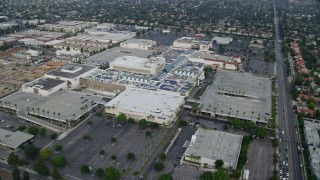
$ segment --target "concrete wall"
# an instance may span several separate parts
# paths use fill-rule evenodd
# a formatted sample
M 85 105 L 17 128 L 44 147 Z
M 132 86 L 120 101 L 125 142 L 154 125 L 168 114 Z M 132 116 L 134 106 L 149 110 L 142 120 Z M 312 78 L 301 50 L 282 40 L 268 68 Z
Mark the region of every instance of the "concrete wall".
M 80 84 L 83 88 L 84 87 L 91 89 L 101 90 L 111 92 L 123 92 L 126 88 L 126 86 L 124 85 L 111 83 L 103 82 L 87 79 L 80 78 Z

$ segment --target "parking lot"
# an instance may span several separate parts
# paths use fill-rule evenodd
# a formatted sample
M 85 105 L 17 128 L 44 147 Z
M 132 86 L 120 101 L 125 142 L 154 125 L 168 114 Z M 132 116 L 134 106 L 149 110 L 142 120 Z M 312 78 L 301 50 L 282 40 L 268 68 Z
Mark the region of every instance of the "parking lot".
M 273 154 L 274 150 L 270 141 L 271 140 L 253 140 L 250 145 L 249 147 L 248 154 L 248 161 L 244 169 L 245 169 L 249 170 L 250 174 L 249 176 L 249 180 L 265 180 L 269 179 L 272 175 L 273 167 Z
M 149 130 L 152 131 L 152 137 L 146 137 L 145 132 L 149 129 L 142 130 L 141 131 L 137 125 L 132 125 L 122 124 L 120 128 L 115 120 L 115 127 L 113 129 L 113 121 L 102 118 L 93 115 L 90 119 L 93 125 L 88 125 L 86 121 L 78 127 L 63 139 L 54 143 L 49 147 L 53 147 L 58 144 L 63 145 L 63 150 L 60 154 L 67 158 L 68 164 L 66 168 L 62 169 L 62 172 L 72 179 L 80 178 L 83 179 L 92 179 L 93 172 L 95 172 L 99 167 L 104 169 L 109 166 L 114 166 L 120 170 L 123 178 L 125 177 L 129 178 L 133 177 L 133 172 L 138 171 L 147 159 L 148 156 L 151 155 L 153 150 L 160 141 L 162 137 L 166 134 L 167 129 Z M 92 174 L 88 175 L 79 173 L 80 167 L 85 164 L 90 165 L 93 169 Z M 135 161 L 127 161 L 127 155 L 130 151 L 135 154 Z M 90 134 L 91 140 L 85 142 L 84 137 L 86 134 Z M 116 143 L 112 145 L 111 140 L 112 136 L 116 138 Z M 100 156 L 100 150 L 105 150 L 105 156 Z M 111 160 L 112 155 L 118 156 L 115 161 Z
M 146 39 L 154 40 L 155 41 L 160 45 L 168 46 L 172 45 L 174 40 L 175 40 L 180 37 L 179 36 L 172 34 L 168 35 L 170 34 L 163 34 L 159 32 L 155 31 L 152 32 L 141 36 L 141 38 Z

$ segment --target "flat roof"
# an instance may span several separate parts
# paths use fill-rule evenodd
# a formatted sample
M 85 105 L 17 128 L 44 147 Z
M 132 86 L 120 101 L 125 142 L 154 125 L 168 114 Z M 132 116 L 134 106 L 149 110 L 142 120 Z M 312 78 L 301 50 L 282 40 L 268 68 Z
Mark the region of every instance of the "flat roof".
M 32 87 L 37 88 L 44 90 L 49 90 L 63 83 L 65 83 L 65 81 L 61 80 L 55 79 L 44 77 L 37 79 L 24 85 L 24 86 L 28 87 Z
M 116 59 L 112 62 L 113 65 L 129 67 L 139 68 L 140 67 L 154 67 L 158 66 L 162 61 L 164 64 L 164 58 L 159 58 L 157 57 L 148 59 L 144 58 L 141 58 L 133 56 L 123 56 Z
M 194 51 L 190 56 L 190 58 L 203 59 L 207 60 L 212 59 L 221 60 L 227 62 L 235 62 L 235 61 L 232 57 L 220 55 L 210 52 L 200 51 Z
M 81 64 L 67 64 L 67 65 L 60 67 L 59 68 L 54 70 L 47 73 L 46 74 L 46 75 L 50 75 L 60 77 L 72 79 L 77 77 L 83 74 L 96 68 L 97 67 Z
M 68 90 L 60 90 L 47 96 L 40 96 L 32 94 L 19 91 L 5 97 L 1 99 L 3 103 L 4 102 L 12 102 L 10 107 L 13 107 L 13 102 L 17 104 L 17 109 L 27 114 L 29 106 L 29 112 L 33 114 L 33 108 L 35 114 L 38 115 L 38 107 L 40 111 L 40 116 L 43 116 L 43 109 L 45 112 L 45 116 L 47 117 L 47 113 L 49 110 L 49 116 L 53 119 L 59 120 L 65 122 L 66 119 L 72 120 L 77 119 L 85 113 L 83 109 L 85 106 L 85 110 L 89 110 L 97 104 L 99 103 L 104 104 L 102 101 L 103 97 L 99 96 Z M 59 118 L 58 113 L 61 113 Z M 52 114 L 55 113 L 55 115 Z
M 160 117 L 166 118 L 170 118 L 175 115 L 176 111 L 184 101 L 184 97 L 171 95 L 155 91 L 138 89 L 134 88 L 127 88 L 126 90 L 107 103 L 105 107 L 111 107 L 113 106 L 121 108 L 119 109 L 124 109 L 135 112 L 139 112 L 149 114 Z
M 236 169 L 239 155 L 240 153 L 242 141 L 243 136 L 214 130 L 206 129 L 199 128 L 196 132 L 192 137 L 189 147 L 186 152 L 186 155 L 191 155 L 200 156 L 203 158 L 214 160 L 218 160 L 220 159 L 224 161 L 225 165 Z
M 151 40 L 147 39 L 132 39 L 122 42 L 124 44 L 136 44 L 146 46 L 153 46 L 151 45 L 156 44 L 156 41 Z
M 152 55 L 153 55 L 154 51 L 148 50 L 135 49 L 119 47 L 113 47 L 115 48 L 108 49 L 104 51 L 94 55 L 84 60 L 85 63 L 89 65 L 93 65 L 97 66 L 100 65 L 104 65 L 108 64 L 113 61 L 117 58 L 124 56 L 134 56 L 142 58 L 147 58 Z
M 319 165 L 320 159 L 320 147 L 319 149 L 320 141 L 319 133 L 320 129 L 320 123 L 318 123 L 318 121 L 313 122 L 305 120 L 304 121 L 305 135 L 308 147 L 310 153 L 311 163 L 312 169 L 317 177 L 320 177 L 320 163 Z
M 0 128 L 0 144 L 11 148 L 16 148 L 18 147 L 27 141 L 33 138 L 35 136 L 30 134 L 29 134 L 18 131 L 14 132 L 10 131 Z
M 225 70 L 221 69 L 217 71 L 217 72 L 211 85 L 209 85 L 203 94 L 200 99 L 201 101 L 200 105 L 202 112 L 207 112 L 214 113 L 220 115 L 237 118 L 244 119 L 266 123 L 271 117 L 271 81 L 270 79 L 258 77 L 248 73 L 233 71 Z

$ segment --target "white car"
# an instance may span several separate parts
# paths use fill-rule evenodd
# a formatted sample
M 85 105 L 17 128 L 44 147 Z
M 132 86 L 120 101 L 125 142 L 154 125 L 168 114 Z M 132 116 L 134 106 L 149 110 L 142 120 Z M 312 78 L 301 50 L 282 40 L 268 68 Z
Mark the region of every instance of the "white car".
M 6 120 L 1 120 L 1 123 L 4 123 L 5 121 Z

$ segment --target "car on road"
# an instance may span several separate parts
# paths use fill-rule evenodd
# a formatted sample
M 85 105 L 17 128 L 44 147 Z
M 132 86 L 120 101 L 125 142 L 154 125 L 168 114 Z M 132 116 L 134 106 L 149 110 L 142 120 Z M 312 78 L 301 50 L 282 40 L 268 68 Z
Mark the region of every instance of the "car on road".
M 284 135 L 284 131 L 282 131 L 282 135 Z
M 1 123 L 4 123 L 5 121 L 6 120 L 1 120 Z

